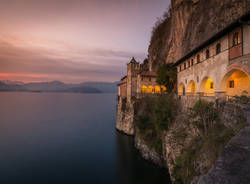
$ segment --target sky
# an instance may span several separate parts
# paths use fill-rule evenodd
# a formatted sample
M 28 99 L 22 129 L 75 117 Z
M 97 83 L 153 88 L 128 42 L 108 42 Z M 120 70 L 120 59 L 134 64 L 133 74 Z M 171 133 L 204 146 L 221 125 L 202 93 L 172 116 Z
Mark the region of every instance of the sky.
M 151 31 L 157 19 L 162 16 L 169 6 L 169 0 L 0 0 L 0 80 L 11 80 L 29 82 L 51 81 L 58 80 L 67 83 L 76 83 L 90 81 L 105 81 L 110 82 L 117 81 L 126 73 L 126 65 L 133 56 L 138 60 L 142 62 L 147 56 L 147 51 L 151 35 Z

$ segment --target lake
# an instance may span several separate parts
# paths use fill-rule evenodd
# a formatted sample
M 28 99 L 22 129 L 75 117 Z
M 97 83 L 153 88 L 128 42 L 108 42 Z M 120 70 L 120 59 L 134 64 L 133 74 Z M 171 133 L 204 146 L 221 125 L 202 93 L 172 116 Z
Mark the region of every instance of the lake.
M 125 135 L 119 133 L 115 130 L 116 100 L 116 94 L 84 94 L 62 93 L 34 93 L 0 92 L 0 184 L 7 184 L 99 184 L 146 184 L 169 183 L 169 178 L 166 170 L 160 169 L 152 165 L 140 158 L 133 146 L 133 139 Z

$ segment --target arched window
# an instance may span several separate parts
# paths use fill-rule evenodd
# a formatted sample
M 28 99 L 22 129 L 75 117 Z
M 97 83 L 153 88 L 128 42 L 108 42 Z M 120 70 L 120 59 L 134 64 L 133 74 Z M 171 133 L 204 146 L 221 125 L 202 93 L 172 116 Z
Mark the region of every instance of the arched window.
M 206 58 L 207 60 L 210 56 L 210 52 L 208 48 L 206 51 Z
M 147 93 L 147 86 L 143 85 L 141 89 L 142 94 L 143 93 Z
M 221 51 L 221 44 L 219 42 L 216 46 L 216 54 L 219 54 Z
M 238 32 L 235 32 L 233 35 L 233 46 L 238 45 L 239 41 L 239 36 Z
M 197 63 L 200 63 L 200 55 L 198 53 L 197 58 Z

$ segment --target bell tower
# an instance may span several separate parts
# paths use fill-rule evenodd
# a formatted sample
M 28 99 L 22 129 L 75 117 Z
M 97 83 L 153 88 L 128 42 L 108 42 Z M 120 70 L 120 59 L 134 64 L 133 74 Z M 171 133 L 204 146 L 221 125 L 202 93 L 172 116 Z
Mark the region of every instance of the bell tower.
M 137 79 L 137 74 L 138 74 L 140 70 L 140 66 L 138 62 L 136 61 L 134 57 L 133 57 L 129 63 L 127 65 L 127 98 L 128 102 L 131 102 L 131 97 L 135 95 L 136 95 Z

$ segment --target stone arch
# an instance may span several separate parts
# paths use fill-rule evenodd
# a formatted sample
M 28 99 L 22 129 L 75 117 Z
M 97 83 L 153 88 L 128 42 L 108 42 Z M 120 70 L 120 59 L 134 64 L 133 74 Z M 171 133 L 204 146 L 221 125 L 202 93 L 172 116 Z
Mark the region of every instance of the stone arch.
M 161 86 L 161 91 L 165 93 L 167 90 L 166 86 L 162 85 Z
M 235 69 L 232 69 L 228 72 L 226 74 L 223 78 L 221 82 L 220 89 L 221 91 L 226 93 L 227 96 L 244 95 L 250 95 L 250 76 L 243 70 L 233 68 Z
M 148 93 L 153 93 L 154 92 L 154 88 L 151 84 L 149 87 L 148 85 Z
M 147 93 L 147 89 L 148 90 L 146 85 L 143 85 L 141 88 L 141 92 L 143 93 Z
M 182 83 L 180 83 L 178 89 L 178 93 L 180 96 L 184 96 L 186 92 L 185 91 L 185 85 Z
M 248 75 L 249 78 L 250 76 L 250 67 L 247 66 L 242 64 L 240 64 L 236 63 L 231 65 L 227 68 L 227 73 L 231 72 L 233 70 L 240 70 L 244 72 Z M 248 62 L 250 62 L 249 60 Z
M 204 77 L 202 81 L 201 80 L 200 89 L 200 93 L 204 95 L 205 96 L 215 96 L 215 87 L 214 83 L 212 79 L 208 77 Z
M 161 87 L 158 85 L 156 85 L 154 89 L 155 93 L 160 93 L 161 91 Z
M 191 80 L 188 85 L 187 88 L 187 94 L 191 95 L 195 95 L 196 93 L 196 85 L 194 81 L 192 80 Z

